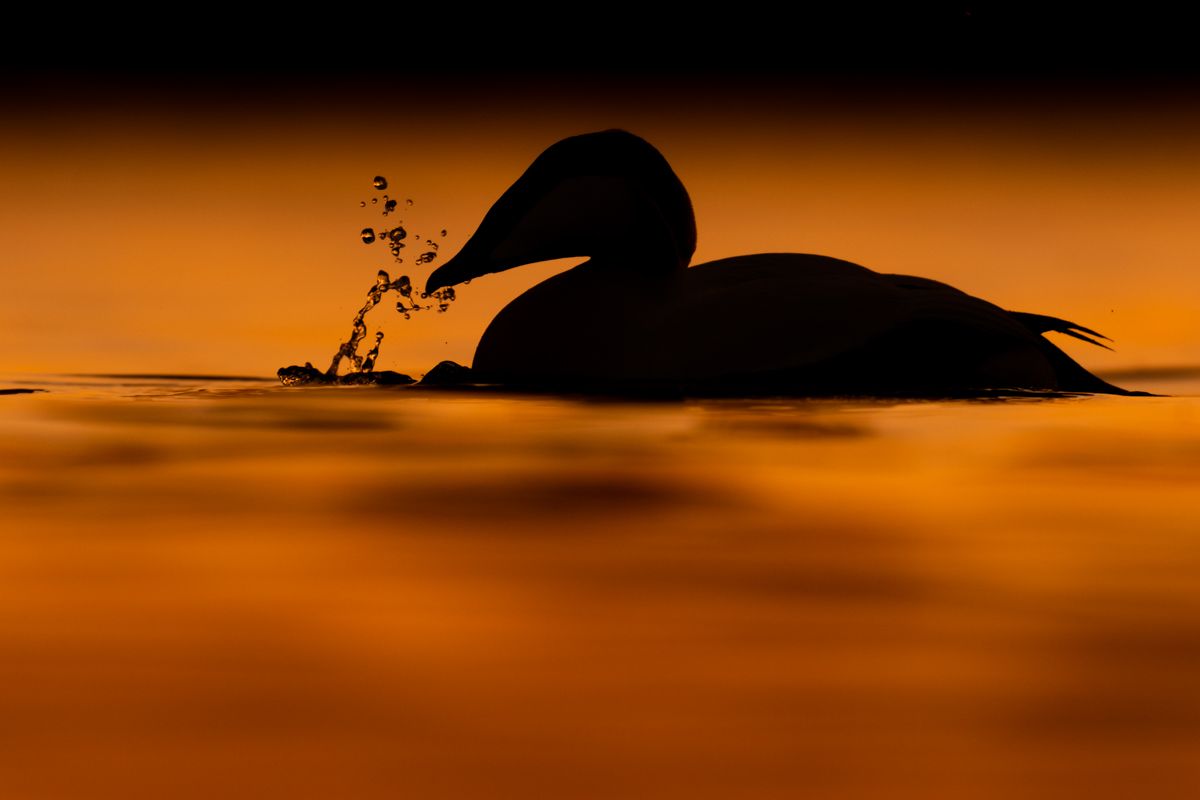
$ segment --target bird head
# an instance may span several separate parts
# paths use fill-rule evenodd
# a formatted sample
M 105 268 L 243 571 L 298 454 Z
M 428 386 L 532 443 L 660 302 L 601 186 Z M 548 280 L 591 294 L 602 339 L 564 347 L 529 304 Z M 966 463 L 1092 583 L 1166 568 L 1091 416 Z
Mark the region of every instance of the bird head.
M 572 256 L 637 263 L 643 269 L 672 270 L 686 268 L 696 247 L 695 219 L 687 192 L 663 156 L 645 140 L 624 131 L 612 130 L 567 138 L 549 147 L 494 204 L 469 240 L 455 256 L 428 277 L 426 292 L 525 264 Z

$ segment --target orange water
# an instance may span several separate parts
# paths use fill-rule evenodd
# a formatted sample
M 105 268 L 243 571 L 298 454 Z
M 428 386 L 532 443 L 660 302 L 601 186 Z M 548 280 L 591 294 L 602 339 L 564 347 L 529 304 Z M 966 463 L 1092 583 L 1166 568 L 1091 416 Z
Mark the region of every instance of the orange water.
M 757 400 L 641 404 L 365 387 L 285 390 L 271 382 L 6 376 L 0 387 L 42 387 L 50 392 L 0 398 L 0 795 L 6 798 L 127 797 L 447 798 L 810 797 L 1193 797 L 1200 788 L 1200 381 L 1126 377 L 1121 382 L 1175 397 L 946 402 Z

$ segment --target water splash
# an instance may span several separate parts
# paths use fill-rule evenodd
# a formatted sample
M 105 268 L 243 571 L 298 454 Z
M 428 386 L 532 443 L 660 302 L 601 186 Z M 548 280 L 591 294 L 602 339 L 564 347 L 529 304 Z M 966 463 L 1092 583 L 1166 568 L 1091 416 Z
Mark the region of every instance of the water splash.
M 412 313 L 432 309 L 435 305 L 423 305 L 415 298 L 411 277 L 402 274 L 393 281 L 386 270 L 379 270 L 374 284 L 368 289 L 366 301 L 352 320 L 350 337 L 338 347 L 327 370 L 320 375 L 320 382 L 344 382 L 348 376 L 338 374 L 344 360 L 351 365 L 350 375 L 358 373 L 371 373 L 377 362 L 384 333 L 377 330 L 374 346 L 363 356 L 358 355 L 359 346 L 368 333 L 365 317 L 382 299 L 383 295 L 389 291 L 396 291 L 402 298 L 396 302 L 396 310 L 406 319 L 410 319 Z M 428 294 L 421 293 L 421 299 L 434 298 L 438 313 L 445 313 L 456 298 L 454 287 L 445 287 Z M 295 376 L 289 374 L 290 383 L 280 370 L 280 379 L 287 385 L 310 381 L 297 380 Z
M 304 366 L 291 366 L 278 369 L 278 378 L 283 385 L 384 383 L 405 384 L 415 382 L 409 376 L 389 371 L 375 372 L 384 335 L 382 331 L 376 330 L 374 343 L 364 355 L 359 355 L 358 350 L 369 332 L 364 318 L 379 303 L 387 292 L 396 291 L 399 296 L 394 308 L 407 320 L 413 313 L 434 309 L 439 313 L 445 313 L 456 298 L 454 287 L 444 287 L 429 294 L 421 293 L 419 298 L 415 295 L 412 280 L 408 275 L 400 275 L 394 281 L 386 270 L 379 269 L 374 284 L 367 290 L 367 299 L 352 319 L 350 335 L 338 347 L 324 373 L 307 361 Z M 360 237 L 364 244 L 385 243 L 396 264 L 404 262 L 400 254 L 410 233 L 401 223 L 379 230 L 370 226 L 361 229 Z M 425 244 L 428 249 L 414 259 L 416 265 L 429 264 L 437 258 L 438 245 L 426 236 Z M 398 202 L 385 194 L 382 215 L 387 216 L 395 211 Z M 376 176 L 371 183 L 379 191 L 387 188 L 389 182 L 382 176 Z M 372 197 L 369 204 L 378 206 L 380 197 Z M 343 365 L 349 365 L 349 372 L 338 374 Z M 412 240 L 421 240 L 421 234 L 413 233 Z M 444 227 L 439 233 L 445 238 L 449 233 Z M 413 200 L 405 199 L 406 206 L 413 206 Z M 433 304 L 424 304 L 419 301 L 433 299 Z M 360 202 L 360 207 L 368 207 L 365 200 Z
M 382 331 L 376 331 L 376 343 L 367 353 L 363 358 L 362 367 L 360 371 L 365 373 L 369 373 L 373 370 L 379 351 L 384 334 Z
M 368 299 L 353 319 L 351 333 L 347 341 L 342 343 L 333 357 L 330 366 L 325 373 L 326 378 L 336 379 L 341 361 L 345 358 L 352 363 L 354 372 L 370 372 L 378 355 L 379 341 L 382 337 L 377 338 L 370 364 L 364 370 L 364 359 L 357 354 L 359 344 L 368 332 L 364 320 L 365 315 L 380 302 L 382 296 L 390 287 L 391 282 L 389 274 L 384 270 L 379 270 L 376 281 L 368 291 Z

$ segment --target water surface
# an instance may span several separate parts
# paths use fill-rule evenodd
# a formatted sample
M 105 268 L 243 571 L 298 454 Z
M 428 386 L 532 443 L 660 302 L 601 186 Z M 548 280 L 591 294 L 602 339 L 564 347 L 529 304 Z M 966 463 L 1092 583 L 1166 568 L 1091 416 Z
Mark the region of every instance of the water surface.
M 771 399 L 641 403 L 372 387 L 285 389 L 265 378 L 4 376 L 0 388 L 48 390 L 0 397 L 0 783 L 7 797 L 569 798 L 692 797 L 1192 797 L 1200 787 L 1200 381 L 1186 373 L 1120 381 L 1174 397 L 921 401 Z

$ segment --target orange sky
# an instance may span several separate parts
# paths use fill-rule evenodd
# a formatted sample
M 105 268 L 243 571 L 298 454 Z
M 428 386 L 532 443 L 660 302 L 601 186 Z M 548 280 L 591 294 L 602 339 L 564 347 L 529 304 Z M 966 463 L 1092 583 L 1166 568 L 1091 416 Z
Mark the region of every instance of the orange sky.
M 695 262 L 756 251 L 794 251 L 835 255 L 876 269 L 935 277 L 1011 309 L 1059 315 L 1102 331 L 1117 340 L 1114 354 L 1069 341 L 1062 346 L 1093 369 L 1200 363 L 1200 232 L 1200 119 L 1172 106 L 1010 102 L 964 106 L 949 100 L 805 103 L 801 97 L 651 87 L 634 96 L 565 92 L 508 99 L 417 85 L 403 104 L 328 102 L 240 105 L 180 98 L 164 106 L 136 97 L 118 107 L 40 107 L 8 112 L 0 139 L 5 186 L 0 199 L 5 291 L 0 292 L 0 371 L 110 371 L 272 374 L 278 366 L 310 360 L 324 368 L 387 253 L 361 245 L 356 233 L 381 218 L 358 207 L 376 173 L 388 176 L 396 195 L 417 201 L 402 218 L 416 232 L 450 231 L 441 253 L 446 258 L 462 244 L 491 203 L 544 147 L 566 135 L 610 127 L 630 128 L 660 148 L 688 187 L 696 209 L 700 240 Z M 539 265 L 473 281 L 448 313 L 406 321 L 382 305 L 367 320 L 387 333 L 379 366 L 419 374 L 444 357 L 468 363 L 485 324 L 506 302 L 556 269 Z

